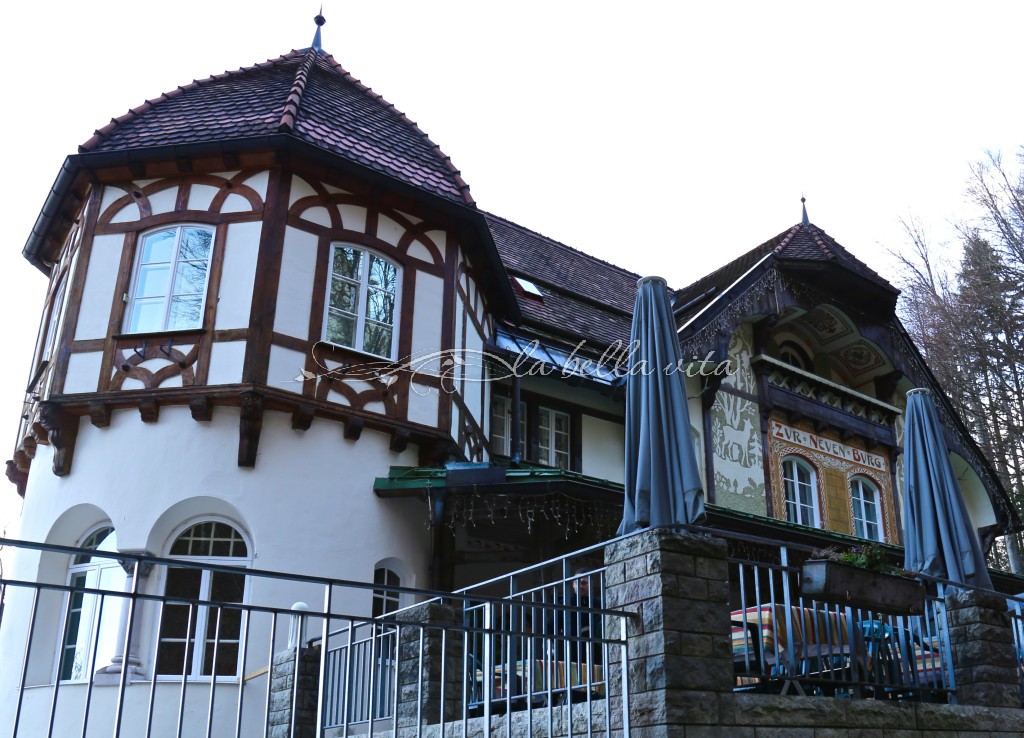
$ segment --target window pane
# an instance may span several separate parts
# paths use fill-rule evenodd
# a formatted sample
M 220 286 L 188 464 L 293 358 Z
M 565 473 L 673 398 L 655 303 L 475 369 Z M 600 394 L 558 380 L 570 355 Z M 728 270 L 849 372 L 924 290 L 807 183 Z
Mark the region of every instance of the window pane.
M 144 240 L 141 263 L 146 264 L 162 262 L 170 262 L 173 258 L 174 244 L 177 228 L 147 235 Z
M 189 261 L 187 262 L 179 262 L 176 268 L 176 274 L 174 283 L 173 294 L 178 295 L 196 295 L 201 294 L 205 291 L 206 277 L 209 262 L 203 261 Z
M 198 327 L 201 323 L 202 296 L 172 297 L 167 322 L 167 330 Z
M 163 329 L 164 312 L 166 303 L 163 298 L 152 298 L 145 300 L 135 300 L 128 330 L 132 332 L 144 332 L 159 331 Z
M 333 273 L 356 280 L 359 278 L 362 252 L 350 247 L 336 246 L 334 250 Z
M 375 287 L 394 293 L 396 284 L 397 271 L 396 267 L 389 262 L 376 256 L 370 256 L 370 264 L 369 285 Z
M 354 314 L 357 312 L 358 299 L 359 289 L 357 284 L 349 282 L 339 278 L 332 280 L 330 299 L 330 307 L 339 310 Z
M 368 294 L 367 317 L 371 320 L 382 323 L 393 324 L 394 320 L 394 304 L 395 300 L 393 294 L 376 289 L 370 289 Z
M 326 338 L 329 342 L 343 346 L 354 347 L 355 323 L 355 318 L 345 316 L 341 314 L 331 311 L 328 315 L 328 321 Z
M 184 228 L 178 254 L 179 260 L 197 260 L 208 261 L 214 233 L 210 230 L 194 228 Z
M 365 328 L 363 351 L 381 356 L 391 356 L 392 329 L 389 327 L 367 322 Z
M 244 575 L 218 572 L 213 572 L 211 576 L 212 581 L 209 599 L 221 602 L 233 602 L 238 603 L 242 602 L 243 596 L 245 579 Z
M 168 265 L 145 265 L 140 267 L 138 280 L 136 288 L 136 297 L 162 297 L 166 295 L 170 271 Z

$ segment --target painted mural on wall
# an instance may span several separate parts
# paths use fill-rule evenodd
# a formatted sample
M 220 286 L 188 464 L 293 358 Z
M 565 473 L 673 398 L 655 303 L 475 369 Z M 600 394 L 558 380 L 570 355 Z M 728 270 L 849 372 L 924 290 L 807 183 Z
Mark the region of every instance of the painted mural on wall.
M 890 473 L 890 462 L 887 457 L 840 440 L 830 431 L 816 432 L 808 423 L 790 424 L 781 417 L 774 417 L 769 420 L 769 449 L 772 486 L 772 502 L 776 517 L 784 518 L 786 509 L 782 476 L 782 461 L 788 456 L 798 456 L 813 467 L 818 509 L 820 513 L 822 526 L 826 529 L 846 534 L 853 534 L 853 510 L 850 489 L 851 480 L 857 477 L 868 478 L 878 490 L 881 507 L 881 525 L 885 542 L 895 543 L 899 541 Z
M 750 365 L 753 348 L 752 326 L 744 324 L 737 328 L 730 341 L 729 358 L 737 371 L 724 379 L 711 410 L 711 440 L 714 456 L 715 502 L 720 505 L 745 512 L 766 515 L 765 487 L 759 414 L 757 403 L 729 391 L 731 389 L 750 395 L 756 395 L 756 380 Z

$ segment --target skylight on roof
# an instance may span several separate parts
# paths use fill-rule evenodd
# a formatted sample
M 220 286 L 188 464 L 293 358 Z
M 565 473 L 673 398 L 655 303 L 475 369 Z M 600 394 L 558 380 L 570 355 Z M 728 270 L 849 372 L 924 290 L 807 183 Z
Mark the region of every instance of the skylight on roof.
M 544 296 L 539 287 L 525 278 L 516 276 L 512 278 L 519 286 L 522 290 L 528 294 L 541 298 Z

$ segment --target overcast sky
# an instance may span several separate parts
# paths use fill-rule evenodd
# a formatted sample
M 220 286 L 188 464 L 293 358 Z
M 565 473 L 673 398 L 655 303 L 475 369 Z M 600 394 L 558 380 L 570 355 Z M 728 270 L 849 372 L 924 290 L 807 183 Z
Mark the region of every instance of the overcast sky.
M 950 222 L 968 215 L 962 194 L 968 166 L 993 148 L 1011 155 L 1024 140 L 1019 52 L 1024 2 L 715 3 L 433 0 L 362 3 L 325 0 L 323 45 L 344 67 L 416 121 L 462 171 L 480 207 L 639 273 L 662 275 L 679 288 L 799 221 L 802 193 L 812 220 L 866 262 L 895 281 L 885 250 L 904 243 L 898 219 L 919 216 L 936 240 L 952 239 Z M 63 159 L 110 118 L 191 80 L 258 62 L 310 44 L 317 3 L 216 0 L 106 4 L 53 0 L 31 10 L 26 2 L 9 5 L 0 32 L 4 52 L 2 138 L 5 151 L 0 198 L 5 236 L 0 255 L 0 299 L 5 317 L 5 348 L 0 368 L 0 461 L 10 458 L 46 281 L 19 254 Z M 0 518 L 17 515 L 19 498 L 6 483 L 0 489 Z

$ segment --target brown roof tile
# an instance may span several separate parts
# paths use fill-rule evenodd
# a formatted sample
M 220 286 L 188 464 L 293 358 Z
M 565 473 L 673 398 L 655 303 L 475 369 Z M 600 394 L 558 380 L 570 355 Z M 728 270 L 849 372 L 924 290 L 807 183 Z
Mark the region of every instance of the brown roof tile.
M 468 186 L 449 159 L 412 121 L 342 68 L 333 58 L 310 49 L 292 52 L 266 62 L 193 82 L 148 101 L 96 131 L 95 135 L 79 147 L 81 152 L 107 152 L 139 148 L 192 144 L 286 133 L 352 161 L 456 203 L 474 206 Z

